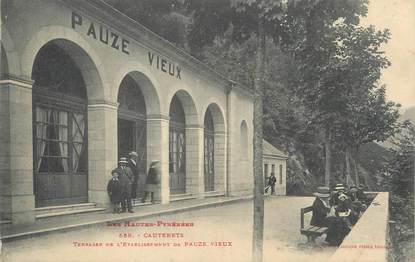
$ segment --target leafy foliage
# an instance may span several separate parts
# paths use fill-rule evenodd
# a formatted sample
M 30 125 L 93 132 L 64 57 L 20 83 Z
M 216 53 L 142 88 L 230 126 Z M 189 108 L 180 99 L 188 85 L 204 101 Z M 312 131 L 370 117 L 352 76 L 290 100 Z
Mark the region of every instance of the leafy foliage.
M 182 1 L 178 0 L 142 0 L 138 1 L 134 0 L 104 0 L 104 1 L 133 19 L 139 22 L 161 36 L 168 40 L 177 46 L 183 48 L 187 48 L 187 27 L 190 22 L 188 17 L 185 14 Z
M 413 246 L 414 244 L 414 186 L 415 164 L 415 127 L 411 124 L 407 123 L 407 125 L 398 136 L 394 139 L 395 148 L 391 149 L 392 157 L 385 174 L 385 189 L 390 191 L 390 217 L 394 222 L 391 229 L 392 241 L 394 245 L 394 261 L 412 261 L 414 254 Z
M 259 42 L 257 27 L 260 18 L 264 23 L 264 28 L 267 36 L 265 70 L 263 77 L 264 91 L 263 100 L 264 137 L 273 144 L 289 153 L 287 185 L 288 193 L 297 194 L 310 193 L 316 185 L 323 181 L 324 165 L 324 152 L 323 130 L 328 129 L 332 132 L 333 162 L 333 182 L 344 182 L 345 148 L 353 148 L 352 152 L 361 158 L 359 170 L 376 173 L 383 163 L 382 156 L 387 155 L 371 141 L 383 141 L 407 125 L 398 122 L 398 104 L 385 100 L 385 87 L 378 83 L 382 70 L 391 64 L 381 51 L 380 47 L 390 39 L 389 30 L 378 31 L 373 27 L 358 27 L 360 18 L 367 13 L 368 0 L 145 0 L 105 0 L 115 7 L 180 47 L 187 50 L 225 76 L 244 84 L 246 88 L 253 88 L 255 81 L 256 58 Z M 396 141 L 396 149 L 391 151 L 392 158 L 382 179 L 385 189 L 391 190 L 391 217 L 398 222 L 394 226 L 396 243 L 406 243 L 413 238 L 413 190 L 414 128 L 405 128 L 403 136 Z M 397 255 L 403 258 L 405 251 Z

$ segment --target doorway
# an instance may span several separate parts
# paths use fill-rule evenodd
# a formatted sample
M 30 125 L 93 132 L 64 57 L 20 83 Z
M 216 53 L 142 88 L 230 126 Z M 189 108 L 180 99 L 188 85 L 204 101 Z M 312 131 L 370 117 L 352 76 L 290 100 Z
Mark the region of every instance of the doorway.
M 33 156 L 35 207 L 84 203 L 88 201 L 88 153 L 87 102 L 86 87 L 81 72 L 70 56 L 57 44 L 50 42 L 40 49 L 34 63 L 32 75 L 34 80 L 33 97 Z
M 120 118 L 118 120 L 118 158 L 123 157 L 127 157 L 129 153 L 129 152 L 137 150 L 136 149 L 135 145 L 136 143 L 135 126 L 135 122 L 133 121 L 127 120 Z
M 186 147 L 185 124 L 185 116 L 182 104 L 177 96 L 175 95 L 172 100 L 170 107 L 170 111 L 169 115 L 170 117 L 169 130 L 169 178 L 170 194 L 184 194 L 186 191 Z
M 137 186 L 133 195 L 136 195 L 139 199 L 143 194 L 145 189 L 145 185 L 147 166 L 146 120 L 146 108 L 143 95 L 139 86 L 131 76 L 127 75 L 121 83 L 118 96 L 118 101 L 119 105 L 118 110 L 118 158 L 123 157 L 128 157 L 130 152 L 134 151 L 138 153 L 137 164 L 139 175 L 138 174 Z

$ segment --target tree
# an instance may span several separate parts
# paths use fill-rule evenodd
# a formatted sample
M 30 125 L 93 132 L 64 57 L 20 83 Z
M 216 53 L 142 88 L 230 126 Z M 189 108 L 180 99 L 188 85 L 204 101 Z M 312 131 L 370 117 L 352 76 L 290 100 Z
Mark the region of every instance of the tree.
M 254 223 L 253 250 L 253 261 L 262 261 L 263 203 L 262 152 L 262 126 L 263 110 L 262 103 L 265 61 L 265 43 L 266 35 L 270 36 L 276 44 L 287 43 L 292 39 L 296 40 L 301 39 L 296 28 L 302 23 L 308 37 L 304 43 L 306 54 L 305 59 L 308 71 L 316 65 L 314 59 L 323 62 L 317 65 L 324 68 L 327 63 L 326 59 L 317 59 L 322 53 L 318 51 L 319 47 L 318 38 L 330 43 L 330 38 L 325 38 L 325 28 L 338 19 L 340 15 L 344 15 L 347 19 L 357 23 L 359 14 L 365 11 L 365 1 L 352 0 L 348 1 L 318 1 L 283 1 L 261 0 L 233 0 L 229 6 L 229 1 L 223 1 L 221 8 L 212 11 L 212 6 L 201 1 L 189 1 L 189 5 L 197 8 L 193 12 L 194 21 L 193 26 L 189 31 L 194 37 L 190 43 L 191 50 L 197 50 L 194 55 L 200 55 L 201 45 L 212 43 L 216 37 L 208 34 L 202 32 L 213 32 L 217 35 L 223 35 L 231 23 L 233 27 L 233 36 L 236 41 L 245 41 L 255 32 L 259 40 L 256 56 L 256 61 L 254 83 L 255 96 L 254 109 Z M 330 97 L 336 97 L 334 91 L 329 89 L 329 95 L 319 102 L 323 109 L 319 111 L 325 113 L 326 130 L 331 131 L 328 127 L 332 116 L 327 105 L 334 105 L 328 102 Z M 333 46 L 326 42 L 327 49 L 325 57 L 332 52 Z M 309 79 L 305 78 L 303 83 L 309 83 Z M 225 13 L 227 19 L 221 19 Z M 317 73 L 325 72 L 324 69 Z M 311 102 L 312 98 L 305 101 Z M 317 34 L 323 31 L 323 35 Z M 325 178 L 327 184 L 329 179 Z M 212 12 L 214 16 L 209 16 Z M 258 30 L 254 25 L 258 25 Z M 309 72 L 308 76 L 313 75 Z
M 357 151 L 362 144 L 374 141 L 382 142 L 394 134 L 400 127 L 398 122 L 399 114 L 398 110 L 399 106 L 392 102 L 385 101 L 385 86 L 379 87 L 378 83 L 382 70 L 391 64 L 379 49 L 390 37 L 389 30 L 377 31 L 372 26 L 367 28 L 345 23 L 337 20 L 334 30 L 335 51 L 329 69 L 334 80 L 331 84 L 337 86 L 338 106 L 331 111 L 338 116 L 331 126 L 338 142 L 344 147 L 346 168 L 346 179 L 349 183 L 353 183 L 351 176 L 351 161 L 356 165 L 352 155 L 353 150 Z M 356 167 L 356 184 L 360 183 Z
M 413 125 L 406 121 L 405 126 L 393 141 L 394 147 L 390 149 L 393 157 L 389 162 L 385 173 L 386 185 L 386 190 L 390 191 L 390 215 L 391 219 L 394 223 L 391 224 L 391 238 L 394 248 L 393 253 L 394 257 L 394 261 L 412 261 L 414 254 L 413 246 L 414 244 L 414 179 L 415 171 L 415 129 Z
M 191 29 L 191 35 L 195 36 L 191 42 L 191 47 L 200 47 L 200 43 L 213 41 L 214 36 L 210 35 L 206 38 L 203 34 L 197 34 L 197 32 L 213 31 L 217 35 L 223 34 L 232 23 L 233 27 L 234 39 L 241 41 L 246 41 L 254 33 L 258 36 L 258 46 L 256 53 L 254 76 L 254 142 L 254 157 L 253 161 L 254 169 L 254 211 L 253 240 L 252 261 L 262 261 L 264 203 L 263 194 L 264 186 L 262 164 L 263 118 L 263 103 L 266 45 L 266 36 L 270 31 L 280 25 L 280 19 L 284 12 L 284 6 L 281 1 L 261 0 L 256 1 L 248 0 L 235 0 L 222 2 L 223 7 L 217 11 L 213 12 L 213 18 L 207 10 L 211 10 L 212 6 L 208 2 L 207 4 L 199 1 L 195 4 L 189 1 L 189 5 L 197 8 L 194 13 L 196 27 Z M 206 27 L 206 19 L 210 19 L 207 28 Z M 226 13 L 234 16 L 224 15 Z
M 187 48 L 187 40 L 186 29 L 189 23 L 190 23 L 189 18 L 184 15 L 184 6 L 181 0 L 142 0 L 138 1 L 134 0 L 103 0 L 106 2 L 133 19 L 137 21 L 174 44 L 181 48 Z
M 292 44 L 287 47 L 294 53 L 297 60 L 300 64 L 301 76 L 301 83 L 296 89 L 297 96 L 301 98 L 304 105 L 310 113 L 309 118 L 311 122 L 321 127 L 323 139 L 325 147 L 325 177 L 324 182 L 328 187 L 330 183 L 331 163 L 331 150 L 335 124 L 339 118 L 339 109 L 348 103 L 345 103 L 346 95 L 341 85 L 337 84 L 338 71 L 340 65 L 336 56 L 337 47 L 336 36 L 336 22 L 342 20 L 347 24 L 358 24 L 360 15 L 365 15 L 367 11 L 367 0 L 356 1 L 315 1 L 314 5 L 310 6 L 310 1 L 305 1 L 304 5 L 299 4 L 294 8 L 292 12 L 301 14 L 293 17 L 287 21 L 293 26 L 289 27 L 295 32 L 289 35 L 293 35 Z

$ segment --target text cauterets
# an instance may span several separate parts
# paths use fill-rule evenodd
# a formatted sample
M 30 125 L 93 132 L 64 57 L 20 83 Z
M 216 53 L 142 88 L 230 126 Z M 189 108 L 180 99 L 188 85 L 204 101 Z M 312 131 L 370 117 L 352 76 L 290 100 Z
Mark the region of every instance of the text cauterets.
M 130 42 L 126 39 L 122 37 L 118 34 L 114 32 L 100 24 L 95 25 L 93 22 L 89 22 L 85 27 L 83 21 L 83 17 L 75 12 L 72 12 L 71 21 L 71 25 L 74 30 L 77 27 L 82 27 L 85 31 L 86 35 L 112 48 L 120 51 L 126 54 L 130 54 L 128 47 Z

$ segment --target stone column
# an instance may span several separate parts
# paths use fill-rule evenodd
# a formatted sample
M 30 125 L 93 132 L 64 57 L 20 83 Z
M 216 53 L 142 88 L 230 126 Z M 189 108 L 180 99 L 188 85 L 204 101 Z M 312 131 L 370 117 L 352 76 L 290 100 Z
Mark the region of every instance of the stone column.
M 169 175 L 169 116 L 161 115 L 148 115 L 147 118 L 147 166 L 149 167 L 152 160 L 159 160 L 160 183 L 159 192 L 155 196 L 155 201 L 161 201 L 162 204 L 167 204 L 170 200 Z
M 227 95 L 227 107 L 226 111 L 227 117 L 226 116 L 227 122 L 227 135 L 226 139 L 227 143 L 226 160 L 227 160 L 226 171 L 226 179 L 225 177 L 226 185 L 225 184 L 226 192 L 226 196 L 234 196 L 234 182 L 237 171 L 237 154 L 239 146 L 239 142 L 236 135 L 239 131 L 239 127 L 240 123 L 236 122 L 235 111 L 238 111 L 234 107 L 235 102 L 236 98 L 235 93 L 228 90 Z
M 187 126 L 186 129 L 186 193 L 190 193 L 197 196 L 199 198 L 204 198 L 204 128 L 199 126 Z
M 111 176 L 111 170 L 117 166 L 118 141 L 117 132 L 117 104 L 103 101 L 104 102 L 89 102 L 88 107 L 88 190 L 89 202 L 95 202 L 102 206 L 108 206 L 110 204 L 106 189 L 107 183 Z
M 215 132 L 214 137 L 214 173 L 215 177 L 214 178 L 214 190 L 220 193 L 226 193 L 226 167 L 227 161 L 226 156 L 227 158 L 226 143 L 226 132 Z
M 6 80 L 0 80 L 0 182 L 0 195 L 1 219 L 11 220 L 13 224 L 29 224 L 34 222 L 35 218 L 34 212 L 35 204 L 35 199 L 33 189 L 33 164 L 32 99 L 32 81 L 8 76 Z

